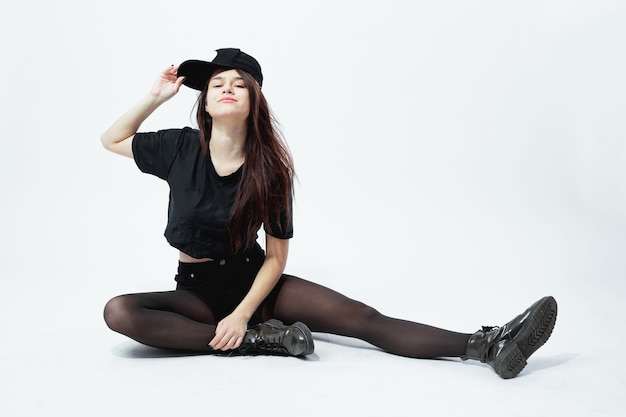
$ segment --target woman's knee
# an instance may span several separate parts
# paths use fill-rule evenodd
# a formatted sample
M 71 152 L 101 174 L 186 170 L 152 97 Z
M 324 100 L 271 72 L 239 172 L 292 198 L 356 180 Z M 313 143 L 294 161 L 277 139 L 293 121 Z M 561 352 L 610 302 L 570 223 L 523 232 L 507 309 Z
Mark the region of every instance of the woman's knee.
M 383 317 L 379 311 L 372 307 L 366 304 L 361 302 L 355 301 L 353 307 L 351 316 L 354 320 L 362 325 L 366 325 L 376 321 Z
M 351 300 L 349 303 L 345 304 L 341 308 L 331 315 L 334 319 L 327 318 L 327 324 L 332 331 L 346 336 L 362 338 L 364 334 L 368 334 L 371 328 L 383 317 L 379 311 L 368 305 L 358 301 Z
M 122 333 L 128 333 L 129 327 L 132 327 L 133 310 L 136 309 L 135 303 L 131 301 L 130 297 L 127 295 L 121 295 L 113 298 L 106 303 L 103 314 L 105 322 L 110 329 Z

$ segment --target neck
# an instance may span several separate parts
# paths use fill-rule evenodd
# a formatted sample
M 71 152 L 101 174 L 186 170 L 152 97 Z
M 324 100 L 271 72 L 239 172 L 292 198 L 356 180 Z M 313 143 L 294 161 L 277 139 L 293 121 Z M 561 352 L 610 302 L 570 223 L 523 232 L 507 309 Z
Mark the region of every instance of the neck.
M 211 135 L 209 143 L 209 147 L 212 157 L 225 161 L 239 161 L 244 159 L 245 155 L 244 148 L 247 131 L 246 125 L 241 123 L 230 125 L 231 124 L 215 123 L 215 120 L 212 126 Z

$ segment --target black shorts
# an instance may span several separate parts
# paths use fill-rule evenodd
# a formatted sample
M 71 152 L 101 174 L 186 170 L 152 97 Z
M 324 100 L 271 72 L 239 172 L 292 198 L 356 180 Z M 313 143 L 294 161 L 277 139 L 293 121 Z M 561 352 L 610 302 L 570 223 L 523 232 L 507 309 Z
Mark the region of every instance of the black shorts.
M 182 290 L 191 291 L 207 305 L 212 312 L 217 323 L 228 315 L 233 312 L 249 291 L 255 278 L 265 259 L 263 252 L 242 256 L 235 256 L 199 263 L 189 263 L 179 262 L 178 273 L 175 278 L 177 283 L 176 290 Z M 251 325 L 263 322 L 261 312 L 264 305 L 268 305 L 271 312 L 284 277 L 280 281 L 254 314 L 249 323 Z

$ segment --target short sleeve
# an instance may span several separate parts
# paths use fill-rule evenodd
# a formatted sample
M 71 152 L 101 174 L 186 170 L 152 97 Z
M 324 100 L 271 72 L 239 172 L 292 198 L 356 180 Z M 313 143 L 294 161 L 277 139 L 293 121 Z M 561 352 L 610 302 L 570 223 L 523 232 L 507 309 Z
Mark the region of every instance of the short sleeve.
M 142 172 L 154 175 L 162 179 L 166 180 L 171 166 L 180 148 L 182 140 L 182 129 L 171 129 L 167 130 L 161 130 L 156 132 L 138 133 L 133 137 L 132 148 L 134 159 L 138 167 Z

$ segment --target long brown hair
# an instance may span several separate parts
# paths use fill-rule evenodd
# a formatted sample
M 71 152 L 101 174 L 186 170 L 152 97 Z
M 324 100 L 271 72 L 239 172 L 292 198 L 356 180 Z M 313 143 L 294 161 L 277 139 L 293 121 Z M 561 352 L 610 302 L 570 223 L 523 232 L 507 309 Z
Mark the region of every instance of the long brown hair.
M 244 147 L 245 159 L 242 175 L 233 209 L 229 219 L 229 229 L 234 253 L 240 253 L 250 248 L 255 241 L 257 231 L 262 223 L 269 234 L 279 234 L 285 230 L 272 230 L 273 227 L 281 228 L 281 217 L 285 217 L 291 222 L 291 201 L 293 197 L 293 184 L 295 173 L 292 157 L 266 100 L 259 86 L 253 77 L 246 72 L 238 70 L 239 74 L 243 79 L 249 92 L 250 102 L 250 111 L 247 121 L 247 135 Z M 205 106 L 208 89 L 208 82 L 197 100 L 197 118 L 203 155 L 207 157 L 213 119 L 205 110 Z

